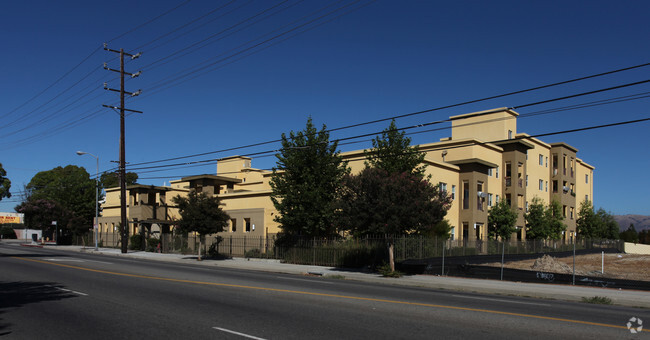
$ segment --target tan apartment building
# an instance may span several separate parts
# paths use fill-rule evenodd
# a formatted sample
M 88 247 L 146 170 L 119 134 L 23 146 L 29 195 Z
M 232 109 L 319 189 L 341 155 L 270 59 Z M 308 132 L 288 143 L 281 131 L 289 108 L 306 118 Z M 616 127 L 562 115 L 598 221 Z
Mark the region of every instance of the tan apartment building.
M 425 154 L 426 174 L 453 196 L 453 202 L 446 217 L 452 226 L 452 238 L 460 240 L 488 239 L 487 218 L 489 209 L 500 200 L 504 199 L 518 211 L 517 230 L 513 238 L 525 239 L 525 214 L 531 201 L 538 196 L 546 205 L 553 200 L 560 202 L 567 227 L 566 240 L 575 231 L 578 206 L 585 199 L 593 201 L 593 167 L 577 157 L 577 148 L 564 143 L 547 143 L 517 131 L 517 112 L 506 108 L 495 109 L 450 117 L 452 125 L 451 136 L 432 143 L 418 145 Z M 271 191 L 269 181 L 273 172 L 253 168 L 251 157 L 233 156 L 218 161 L 216 174 L 190 176 L 171 182 L 169 187 L 135 186 L 127 188 L 129 193 L 128 219 L 130 224 L 130 234 L 143 228 L 164 231 L 178 219 L 178 210 L 171 204 L 171 196 L 186 195 L 190 190 L 203 191 L 221 198 L 224 210 L 232 217 L 224 234 L 265 236 L 279 232 L 279 225 L 273 221 L 276 212 L 270 199 Z M 104 213 L 100 220 L 100 230 L 109 230 L 119 224 L 119 189 L 108 189 Z M 341 153 L 354 174 L 365 167 L 365 156 L 362 150 Z

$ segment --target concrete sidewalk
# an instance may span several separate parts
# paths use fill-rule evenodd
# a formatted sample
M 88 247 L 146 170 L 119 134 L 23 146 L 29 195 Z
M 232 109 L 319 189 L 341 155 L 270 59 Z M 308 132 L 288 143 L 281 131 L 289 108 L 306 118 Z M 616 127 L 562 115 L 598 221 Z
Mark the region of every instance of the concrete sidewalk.
M 149 260 L 238 269 L 304 275 L 313 275 L 365 282 L 418 287 L 480 293 L 574 301 L 580 301 L 584 298 L 592 298 L 596 296 L 610 298 L 613 304 L 634 307 L 650 308 L 650 293 L 643 291 L 554 284 L 542 284 L 517 282 L 422 275 L 410 275 L 397 278 L 385 278 L 378 274 L 332 267 L 288 264 L 275 260 L 237 258 L 221 260 L 209 260 L 197 261 L 197 255 L 166 254 L 138 251 L 130 251 L 123 255 L 119 249 L 109 248 L 100 248 L 96 251 L 91 247 L 45 245 L 44 248 L 121 257 L 139 258 Z M 20 244 L 26 246 L 30 244 Z

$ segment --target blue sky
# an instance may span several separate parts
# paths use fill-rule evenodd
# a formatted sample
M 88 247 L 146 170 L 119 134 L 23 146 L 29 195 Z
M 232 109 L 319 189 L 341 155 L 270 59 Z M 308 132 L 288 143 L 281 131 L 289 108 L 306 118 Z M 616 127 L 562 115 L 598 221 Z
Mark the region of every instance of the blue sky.
M 117 74 L 100 68 L 105 61 L 112 68 L 120 68 L 116 55 L 99 49 L 105 41 L 110 48 L 143 53 L 141 58 L 126 63 L 127 72 L 144 71 L 140 77 L 126 80 L 127 91 L 143 90 L 142 96 L 127 99 L 127 108 L 145 112 L 126 117 L 127 162 L 134 164 L 233 148 L 278 139 L 281 133 L 302 129 L 309 115 L 317 125 L 334 128 L 467 101 L 650 62 L 649 25 L 650 2 L 642 1 L 618 2 L 606 1 L 490 1 L 262 1 L 113 1 L 109 4 L 92 1 L 25 1 L 6 2 L 0 12 L 1 31 L 0 80 L 0 159 L 11 180 L 14 197 L 0 201 L 0 211 L 10 212 L 19 201 L 22 189 L 37 172 L 71 164 L 85 167 L 93 175 L 96 161 L 91 156 L 76 156 L 79 149 L 100 156 L 100 172 L 114 168 L 119 149 L 119 115 L 100 104 L 118 104 L 118 93 L 102 90 L 102 83 L 118 89 Z M 650 121 L 634 124 L 540 138 L 548 143 L 565 142 L 578 148 L 578 156 L 596 168 L 594 182 L 595 205 L 616 214 L 649 214 L 648 182 Z M 648 92 L 649 83 L 599 94 L 523 108 L 517 130 L 532 135 L 650 117 L 647 98 L 535 116 L 524 116 L 537 111 Z M 515 107 L 533 102 L 650 79 L 650 66 L 585 81 L 400 119 L 396 123 L 402 127 L 439 120 L 453 115 L 499 107 Z M 165 167 L 139 171 L 140 183 L 160 185 L 184 176 L 216 172 L 214 163 L 192 167 Z M 184 159 L 196 161 L 278 149 L 277 143 Z M 334 139 L 381 131 L 387 122 L 332 132 Z M 428 143 L 449 135 L 449 129 L 412 135 L 413 143 Z M 253 157 L 254 168 L 273 168 L 274 156 Z M 341 145 L 343 152 L 369 146 L 367 137 L 354 144 Z M 213 65 L 192 74 L 198 65 Z M 317 18 L 343 6 L 347 6 L 323 18 Z M 180 82 L 178 75 L 190 74 Z

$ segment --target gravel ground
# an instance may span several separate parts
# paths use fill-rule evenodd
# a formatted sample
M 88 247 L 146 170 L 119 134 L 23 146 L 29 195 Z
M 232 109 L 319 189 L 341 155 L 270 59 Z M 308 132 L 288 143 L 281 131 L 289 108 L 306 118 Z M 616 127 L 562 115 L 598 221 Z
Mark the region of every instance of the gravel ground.
M 580 275 L 597 276 L 622 279 L 650 281 L 650 255 L 622 254 L 604 254 L 604 273 L 601 273 L 602 258 L 600 254 L 576 255 L 576 274 Z M 504 266 L 508 268 L 570 274 L 573 270 L 573 256 L 557 258 L 547 255 L 537 259 L 505 262 Z M 496 266 L 500 267 L 501 263 L 489 263 L 488 266 Z

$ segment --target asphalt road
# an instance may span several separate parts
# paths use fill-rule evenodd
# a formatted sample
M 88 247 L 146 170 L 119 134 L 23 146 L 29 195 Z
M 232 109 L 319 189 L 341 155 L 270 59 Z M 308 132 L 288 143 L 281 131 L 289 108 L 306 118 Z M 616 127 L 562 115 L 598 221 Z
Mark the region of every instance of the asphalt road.
M 494 296 L 366 283 L 316 277 L 269 273 L 112 257 L 0 244 L 0 337 L 8 339 L 208 339 L 336 339 L 363 339 L 434 338 L 465 339 L 544 338 L 598 339 L 605 338 L 650 339 L 650 332 L 631 333 L 625 325 L 632 316 L 646 321 L 650 329 L 650 311 L 644 309 L 502 296 Z

